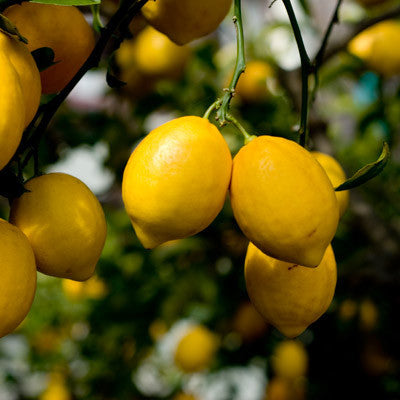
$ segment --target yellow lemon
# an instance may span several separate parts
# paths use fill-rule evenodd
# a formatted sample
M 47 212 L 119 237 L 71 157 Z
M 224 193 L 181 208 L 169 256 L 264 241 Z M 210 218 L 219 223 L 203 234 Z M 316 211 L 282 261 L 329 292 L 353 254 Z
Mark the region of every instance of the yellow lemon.
M 264 400 L 295 400 L 292 395 L 290 385 L 288 381 L 279 377 L 274 377 L 268 381 L 266 390 L 266 394 Z
M 105 242 L 106 232 L 106 222 L 102 208 L 96 197 L 85 184 L 78 179 L 70 175 L 62 173 L 50 173 L 29 180 L 24 186 L 28 191 L 11 203 L 10 221 L 21 229 L 27 236 L 34 250 L 38 271 L 53 276 L 81 281 L 88 279 L 93 273 Z
M 301 334 L 308 326 L 319 318 L 328 308 L 333 298 L 337 278 L 335 257 L 331 246 L 329 245 L 321 262 L 316 268 L 307 268 L 296 264 L 280 261 L 266 255 L 250 242 L 247 252 L 245 262 L 245 275 L 247 291 L 252 302 L 261 315 L 287 337 L 292 338 Z
M 264 319 L 254 307 L 251 302 L 246 302 L 241 304 L 236 313 L 233 320 L 233 330 L 240 334 L 241 338 L 245 341 L 251 341 L 256 339 L 264 335 L 268 331 L 268 326 Z
M 206 228 L 215 218 L 224 205 L 231 174 L 231 155 L 226 142 L 216 127 L 206 119 L 194 116 L 186 116 L 169 121 L 150 132 L 136 148 L 130 157 L 125 169 L 122 182 L 122 195 L 125 207 L 137 235 L 144 247 L 151 248 L 170 240 L 191 236 Z
M 352 319 L 356 315 L 357 311 L 357 303 L 354 301 L 350 299 L 346 299 L 340 304 L 339 308 L 338 313 L 340 319 L 344 321 L 348 321 Z
M 306 375 L 308 366 L 308 355 L 302 343 L 294 340 L 284 340 L 277 345 L 271 359 L 272 368 L 277 376 L 288 379 L 295 379 Z
M 39 400 L 71 400 L 72 398 L 71 394 L 66 384 L 64 376 L 62 374 L 53 372 L 50 376 L 49 382 L 47 387 L 45 391 L 39 396 Z
M 144 30 L 140 32 L 132 44 L 132 54 L 134 63 L 138 71 L 145 75 L 162 78 L 175 77 L 179 76 L 182 72 L 190 54 L 190 50 L 188 46 L 179 46 L 174 43 L 165 35 L 148 25 Z
M 187 334 L 180 340 L 177 346 L 174 357 L 175 361 L 179 368 L 186 372 L 196 372 L 207 368 L 213 360 L 219 344 L 217 336 L 210 331 L 205 326 L 199 325 L 191 328 Z
M 142 9 L 142 13 L 149 23 L 158 30 L 166 35 L 177 44 L 182 45 L 213 32 L 227 15 L 231 6 L 232 0 L 187 0 L 183 1 L 177 0 L 151 0 L 146 3 Z
M 95 41 L 93 31 L 81 12 L 76 7 L 41 4 L 28 2 L 23 2 L 22 4 L 14 5 L 6 9 L 4 13 L 17 27 L 21 34 L 28 39 L 28 47 L 30 51 L 43 47 L 48 47 L 54 50 L 56 64 L 41 72 L 42 89 L 43 93 L 56 93 L 63 89 L 81 67 L 93 49 Z
M 338 187 L 341 184 L 346 180 L 346 175 L 343 169 L 339 163 L 330 155 L 315 151 L 310 153 L 314 156 L 324 169 L 334 188 Z M 344 214 L 348 206 L 349 202 L 349 190 L 343 191 L 335 192 L 339 207 L 340 217 Z
M 18 147 L 22 137 L 23 130 L 25 126 L 25 104 L 19 76 L 15 68 L 6 53 L 0 51 L 0 67 L 2 82 L 0 86 L 0 108 L 1 112 L 0 125 L 0 171 L 9 162 L 15 153 Z
M 26 45 L 19 41 L 5 34 L 0 33 L 0 52 L 6 54 L 14 67 L 19 77 L 25 105 L 25 127 L 31 122 L 39 107 L 41 94 L 41 84 L 39 71 L 33 58 Z
M 25 235 L 16 227 L 4 220 L 0 218 L 0 263 L 1 267 L 0 278 L 0 338 L 12 332 L 21 323 L 28 313 L 33 301 L 36 289 L 36 269 L 34 255 L 29 242 Z
M 273 70 L 267 62 L 259 60 L 254 60 L 248 62 L 244 73 L 240 76 L 235 92 L 244 102 L 252 103 L 253 102 L 258 102 L 264 99 L 268 95 L 267 80 L 274 76 Z
M 400 52 L 394 51 L 393 44 L 400 42 L 400 22 L 395 20 L 388 20 L 376 24 L 363 31 L 351 40 L 348 46 L 349 51 L 364 61 L 369 68 L 385 76 L 390 76 L 400 74 Z
M 277 259 L 309 267 L 315 267 L 320 263 L 326 249 L 336 232 L 339 216 L 339 208 L 332 185 L 322 167 L 311 154 L 295 142 L 279 137 L 259 136 L 243 147 L 234 158 L 230 191 L 232 208 L 236 220 L 247 238 L 265 253 Z
M 359 319 L 361 328 L 367 331 L 370 331 L 376 328 L 379 318 L 379 311 L 377 307 L 374 302 L 369 299 L 364 299 L 360 304 L 359 315 Z

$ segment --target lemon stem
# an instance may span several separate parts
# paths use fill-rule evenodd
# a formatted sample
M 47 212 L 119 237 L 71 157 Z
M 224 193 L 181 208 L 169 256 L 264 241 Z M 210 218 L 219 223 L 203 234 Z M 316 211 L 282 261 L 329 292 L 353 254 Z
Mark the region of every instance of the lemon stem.
M 202 118 L 209 119 L 211 114 L 214 110 L 219 108 L 220 106 L 220 100 L 218 100 L 211 104 L 210 106 L 206 111 L 203 116 L 204 117 Z
M 253 139 L 257 137 L 254 135 L 250 135 L 246 130 L 239 122 L 237 119 L 230 114 L 226 114 L 226 120 L 234 124 L 244 137 L 244 143 L 246 144 L 253 140 Z
M 237 56 L 236 61 L 234 72 L 229 87 L 224 89 L 224 93 L 221 100 L 220 106 L 218 109 L 216 118 L 219 122 L 221 126 L 225 125 L 227 121 L 227 116 L 231 100 L 235 93 L 235 89 L 240 76 L 245 70 L 246 65 L 245 62 L 244 39 L 242 18 L 241 9 L 241 0 L 234 0 L 234 12 L 233 21 L 235 25 L 236 29 L 237 52 Z

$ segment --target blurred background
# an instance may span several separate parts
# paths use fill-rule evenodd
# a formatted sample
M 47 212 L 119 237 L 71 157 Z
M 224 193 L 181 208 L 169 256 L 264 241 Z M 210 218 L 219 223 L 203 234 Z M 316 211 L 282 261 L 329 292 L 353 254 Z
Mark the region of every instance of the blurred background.
M 131 24 L 132 37 L 126 39 L 118 51 L 107 55 L 100 68 L 89 72 L 73 91 L 52 122 L 39 150 L 42 170 L 66 172 L 80 178 L 99 196 L 105 210 L 108 226 L 107 242 L 94 277 L 83 284 L 38 274 L 38 287 L 33 307 L 20 328 L 0 341 L 0 400 L 30 399 L 53 400 L 136 400 L 145 399 L 212 400 L 400 399 L 399 361 L 400 255 L 400 74 L 384 77 L 347 51 L 348 37 L 360 23 L 388 12 L 398 6 L 398 0 L 371 5 L 345 0 L 340 11 L 341 25 L 335 27 L 326 60 L 320 72 L 320 87 L 310 110 L 310 148 L 332 154 L 350 175 L 367 163 L 377 160 L 385 140 L 391 145 L 392 158 L 382 174 L 351 192 L 350 207 L 342 218 L 333 245 L 338 267 L 338 280 L 334 300 L 326 313 L 294 341 L 289 341 L 273 327 L 267 325 L 249 303 L 242 272 L 247 242 L 235 222 L 228 201 L 217 219 L 204 232 L 187 239 L 169 242 L 151 251 L 145 250 L 136 238 L 121 201 L 122 172 L 133 148 L 151 129 L 177 116 L 202 115 L 230 82 L 236 55 L 235 29 L 229 16 L 215 33 L 182 48 L 169 43 L 155 47 L 156 36 L 139 15 Z M 253 82 L 242 83 L 232 102 L 232 112 L 251 133 L 295 138 L 299 115 L 299 56 L 285 10 L 280 1 L 242 0 L 248 79 L 254 74 Z M 315 55 L 337 1 L 333 0 L 317 1 L 293 1 L 309 55 Z M 234 154 L 243 144 L 236 129 L 229 125 L 221 130 Z M 104 23 L 118 6 L 111 0 L 103 0 L 100 11 Z M 127 83 L 112 90 L 105 81 L 111 75 Z M 0 202 L 0 216 L 8 219 L 8 204 Z M 399 43 L 394 40 L 390 50 L 399 53 Z M 142 39 L 142 46 L 133 44 Z

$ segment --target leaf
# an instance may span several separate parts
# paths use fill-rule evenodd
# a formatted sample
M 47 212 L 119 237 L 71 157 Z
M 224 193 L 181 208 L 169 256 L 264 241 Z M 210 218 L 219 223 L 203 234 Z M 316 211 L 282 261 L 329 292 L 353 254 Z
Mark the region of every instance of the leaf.
M 0 15 L 0 30 L 4 31 L 5 33 L 10 35 L 13 36 L 17 36 L 19 40 L 26 44 L 28 43 L 28 40 L 21 35 L 17 28 L 8 18 L 1 14 Z
M 384 141 L 382 152 L 378 160 L 373 163 L 368 164 L 359 170 L 350 178 L 336 188 L 335 187 L 335 191 L 341 191 L 351 189 L 359 186 L 363 184 L 378 175 L 384 168 L 388 162 L 390 156 L 390 152 L 388 144 Z
M 39 70 L 39 71 L 43 71 L 51 66 L 58 63 L 54 61 L 54 56 L 55 56 L 54 52 L 51 48 L 47 47 L 42 47 L 35 50 L 31 53 L 36 63 Z
M 31 1 L 32 3 L 49 4 L 55 5 L 70 6 L 80 6 L 93 5 L 100 4 L 102 0 L 33 0 Z
M 106 81 L 107 83 L 110 88 L 120 88 L 126 85 L 126 82 L 124 82 L 120 80 L 113 75 L 108 71 L 107 70 Z

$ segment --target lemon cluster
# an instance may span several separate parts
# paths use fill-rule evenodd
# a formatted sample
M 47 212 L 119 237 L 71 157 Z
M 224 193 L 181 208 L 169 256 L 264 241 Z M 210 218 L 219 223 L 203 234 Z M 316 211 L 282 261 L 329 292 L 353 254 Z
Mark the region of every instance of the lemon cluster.
M 31 178 L 25 185 L 26 192 L 11 201 L 10 222 L 0 219 L 0 257 L 1 263 L 0 290 L 0 337 L 12 332 L 22 321 L 28 313 L 33 301 L 36 289 L 36 270 L 54 276 L 83 281 L 91 277 L 105 242 L 106 224 L 102 208 L 96 197 L 83 182 L 67 174 L 53 173 Z M 6 33 L 0 32 L 0 66 L 2 81 L 0 89 L 0 105 L 2 112 L 0 127 L 0 169 L 4 168 L 12 159 L 20 144 L 24 130 L 32 121 L 38 109 L 42 93 L 55 93 L 61 91 L 83 63 L 93 48 L 94 42 L 93 32 L 78 8 L 26 3 L 6 8 L 4 15 L 12 21 L 27 40 L 27 45 Z M 47 46 L 54 50 L 56 64 L 40 73 L 30 51 Z
M 297 336 L 326 311 L 332 299 L 336 283 L 336 262 L 330 243 L 335 234 L 340 216 L 347 206 L 348 195 L 336 194 L 333 186 L 346 180 L 343 171 L 332 157 L 318 153 L 310 153 L 295 142 L 279 137 L 259 136 L 244 146 L 232 160 L 228 145 L 216 127 L 206 119 L 194 116 L 186 116 L 169 121 L 150 132 L 136 148 L 131 155 L 124 172 L 122 184 L 122 193 L 124 204 L 138 238 L 146 248 L 153 248 L 165 242 L 194 235 L 207 227 L 222 209 L 228 192 L 235 219 L 245 235 L 250 241 L 245 263 L 245 274 L 249 296 L 258 311 L 272 324 L 289 337 Z

